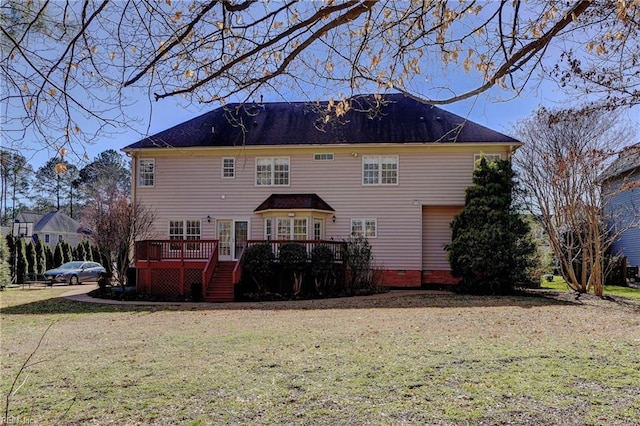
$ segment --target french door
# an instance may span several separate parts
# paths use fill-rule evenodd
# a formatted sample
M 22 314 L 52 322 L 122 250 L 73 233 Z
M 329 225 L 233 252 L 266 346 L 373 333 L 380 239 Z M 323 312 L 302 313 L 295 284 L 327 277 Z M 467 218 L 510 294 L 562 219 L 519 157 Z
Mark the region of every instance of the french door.
M 237 259 L 248 238 L 248 221 L 244 220 L 222 219 L 224 220 L 217 220 L 217 234 L 219 242 L 219 260 L 233 260 Z

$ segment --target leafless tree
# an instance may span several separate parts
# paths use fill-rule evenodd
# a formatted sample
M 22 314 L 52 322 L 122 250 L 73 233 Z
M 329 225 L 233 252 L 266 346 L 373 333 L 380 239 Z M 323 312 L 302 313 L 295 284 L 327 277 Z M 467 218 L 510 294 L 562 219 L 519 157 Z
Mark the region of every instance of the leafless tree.
M 605 209 L 615 193 L 609 192 L 604 196 L 602 189 L 602 175 L 622 146 L 632 140 L 633 129 L 620 123 L 617 115 L 602 110 L 586 109 L 552 110 L 541 108 L 535 114 L 519 123 L 516 130 L 525 145 L 517 150 L 513 161 L 519 172 L 525 197 L 524 202 L 528 206 L 533 218 L 538 221 L 546 233 L 552 250 L 560 264 L 560 272 L 571 289 L 581 293 L 592 291 L 602 297 L 605 273 L 605 252 L 624 230 L 613 228 L 616 212 Z
M 84 209 L 84 221 L 92 231 L 92 240 L 103 255 L 107 256 L 115 273 L 115 277 L 121 286 L 126 286 L 127 270 L 130 265 L 130 256 L 133 251 L 135 241 L 153 237 L 153 223 L 155 219 L 155 212 L 151 207 L 142 205 L 138 202 L 131 203 L 127 195 L 120 191 L 115 191 L 111 194 L 97 193 Z
M 81 148 L 104 132 L 138 124 L 127 108 L 141 99 L 154 100 L 177 98 L 188 104 L 223 104 L 229 101 L 256 100 L 258 96 L 307 97 L 309 101 L 328 94 L 336 96 L 331 110 L 338 115 L 351 107 L 346 99 L 355 93 L 397 91 L 431 104 L 447 104 L 472 97 L 499 85 L 505 98 L 517 96 L 524 88 L 549 75 L 568 89 L 607 96 L 607 107 L 638 104 L 640 97 L 640 77 L 637 71 L 640 60 L 640 1 L 616 1 L 512 0 L 506 1 L 448 0 L 360 0 L 259 2 L 250 0 L 163 1 L 149 0 L 109 1 L 2 0 L 0 11 L 1 77 L 6 126 L 3 135 L 19 143 L 27 132 L 42 134 L 41 144 L 56 149 L 64 147 L 82 156 Z M 465 79 L 469 87 L 456 92 L 454 81 Z

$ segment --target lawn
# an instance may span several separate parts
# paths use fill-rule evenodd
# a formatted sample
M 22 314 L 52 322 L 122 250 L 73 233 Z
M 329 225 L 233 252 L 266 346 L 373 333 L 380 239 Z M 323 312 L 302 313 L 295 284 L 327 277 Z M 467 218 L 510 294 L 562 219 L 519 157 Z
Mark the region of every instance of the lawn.
M 47 327 L 51 326 L 21 377 L 9 405 L 9 422 L 40 425 L 91 424 L 145 425 L 274 424 L 353 425 L 423 424 L 432 425 L 636 425 L 640 414 L 640 303 L 637 299 L 604 300 L 588 296 L 579 300 L 527 296 L 509 297 L 473 297 L 442 293 L 393 293 L 372 297 L 254 304 L 134 306 L 83 303 L 59 298 L 69 288 L 11 289 L 0 293 L 2 328 L 2 400 L 21 365 L 34 350 Z
M 621 296 L 631 298 L 640 299 L 640 290 L 636 288 L 630 287 L 616 286 L 604 285 L 604 296 Z M 568 292 L 573 292 L 566 283 L 560 276 L 554 276 L 553 281 L 549 282 L 545 280 L 540 281 L 543 289 L 554 290 Z

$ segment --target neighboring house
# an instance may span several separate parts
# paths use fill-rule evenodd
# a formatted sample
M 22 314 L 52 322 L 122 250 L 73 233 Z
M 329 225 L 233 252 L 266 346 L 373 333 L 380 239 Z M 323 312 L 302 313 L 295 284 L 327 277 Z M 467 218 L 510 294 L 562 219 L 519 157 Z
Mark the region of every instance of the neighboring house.
M 41 241 L 54 249 L 58 242 L 64 241 L 68 243 L 72 246 L 75 246 L 89 236 L 90 232 L 77 221 L 71 218 L 60 211 L 53 211 L 44 215 L 33 213 L 19 213 L 16 218 L 16 221 L 22 223 L 33 223 L 33 234 L 32 238 L 34 242 Z
M 615 232 L 622 232 L 621 236 L 614 242 L 611 248 L 613 254 L 625 256 L 627 260 L 627 265 L 631 267 L 640 267 L 640 142 L 624 149 L 603 175 L 603 193 L 612 197 L 607 203 L 607 213 L 609 217 L 609 222 L 613 224 Z
M 187 284 L 201 274 L 204 287 L 212 284 L 205 274 L 215 274 L 200 265 L 189 271 L 175 272 L 169 262 L 153 264 L 149 260 L 168 260 L 171 251 L 182 247 L 175 241 L 215 241 L 220 262 L 237 260 L 247 240 L 322 240 L 339 242 L 354 236 L 366 236 L 372 247 L 376 265 L 384 270 L 384 284 L 393 287 L 415 287 L 427 284 L 453 283 L 444 246 L 451 241 L 450 221 L 463 208 L 465 188 L 471 184 L 475 162 L 481 154 L 507 159 L 521 142 L 441 109 L 396 95 L 353 97 L 350 111 L 339 117 L 328 116 L 329 103 L 292 103 L 229 104 L 128 146 L 123 150 L 132 157 L 132 198 L 156 210 L 156 233 L 173 242 L 172 247 L 159 249 L 150 257 L 152 246 L 139 245 L 136 257 L 142 291 L 154 293 L 151 287 L 169 275 L 180 282 L 179 295 L 188 293 Z M 166 279 L 163 294 L 175 293 Z

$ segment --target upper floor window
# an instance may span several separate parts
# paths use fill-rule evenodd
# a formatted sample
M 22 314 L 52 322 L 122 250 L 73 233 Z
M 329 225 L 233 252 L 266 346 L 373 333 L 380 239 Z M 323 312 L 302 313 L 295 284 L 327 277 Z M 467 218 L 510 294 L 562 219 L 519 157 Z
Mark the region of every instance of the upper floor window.
M 351 219 L 351 237 L 356 237 L 377 238 L 377 219 Z
M 501 154 L 497 153 L 490 154 L 486 154 L 482 153 L 483 154 L 474 154 L 474 168 L 477 168 L 477 165 L 480 159 L 483 157 L 486 159 L 487 163 L 490 163 L 496 161 L 501 160 Z
M 288 157 L 278 157 L 276 158 L 256 158 L 256 185 L 261 186 L 289 186 L 289 163 L 290 161 Z
M 334 160 L 334 154 L 332 153 L 317 153 L 315 154 L 314 155 L 314 161 L 330 161 Z
M 50 234 L 45 234 L 44 237 L 44 242 L 48 244 L 49 242 L 50 244 Z
M 398 156 L 363 156 L 362 169 L 362 181 L 364 185 L 394 185 L 398 184 Z
M 138 165 L 138 182 L 139 186 L 145 187 L 149 187 L 154 186 L 155 182 L 155 159 L 140 159 Z
M 235 177 L 235 158 L 223 158 L 222 161 L 222 178 L 226 178 L 230 179 Z

